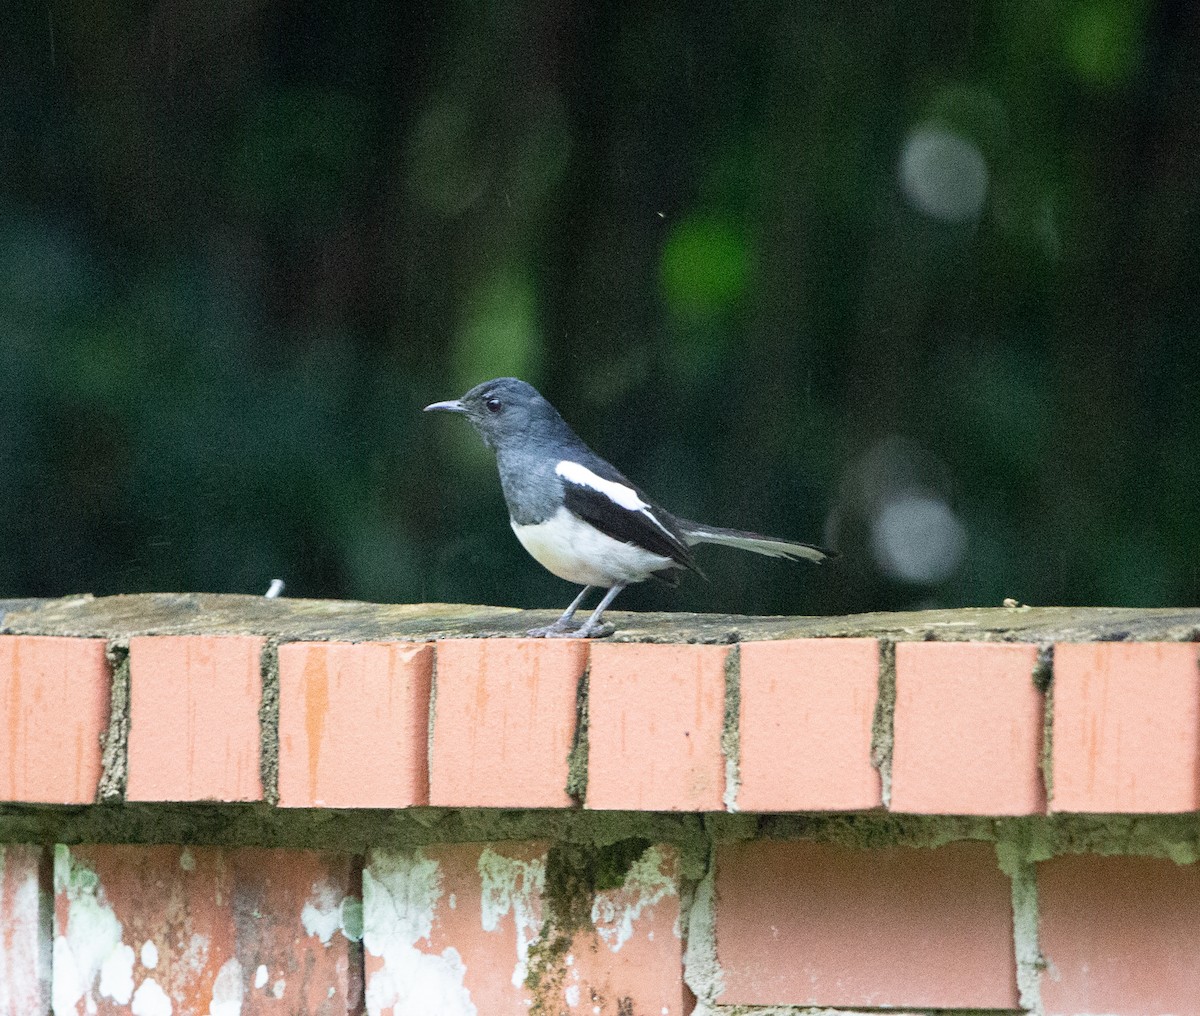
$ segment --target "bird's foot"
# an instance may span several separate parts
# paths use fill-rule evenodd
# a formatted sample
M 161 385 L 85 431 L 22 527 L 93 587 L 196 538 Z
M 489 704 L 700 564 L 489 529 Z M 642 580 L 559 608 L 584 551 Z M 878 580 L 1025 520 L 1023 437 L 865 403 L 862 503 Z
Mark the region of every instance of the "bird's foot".
M 616 630 L 614 625 L 606 622 L 594 623 L 590 621 L 573 630 L 561 630 L 557 632 L 547 633 L 546 637 L 559 638 L 576 638 L 585 639 L 600 638 L 611 636 Z
M 559 618 L 551 624 L 527 630 L 527 636 L 535 638 L 562 637 L 571 637 L 584 626 L 582 621 L 572 619 L 564 620 Z

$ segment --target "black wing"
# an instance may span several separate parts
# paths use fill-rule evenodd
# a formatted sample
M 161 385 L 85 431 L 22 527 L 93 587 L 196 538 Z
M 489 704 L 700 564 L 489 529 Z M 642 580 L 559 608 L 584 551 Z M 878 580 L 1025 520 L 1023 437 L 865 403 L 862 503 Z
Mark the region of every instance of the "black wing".
M 680 566 L 699 572 L 683 535 L 668 514 L 649 505 L 640 509 L 630 509 L 614 501 L 604 492 L 560 477 L 563 484 L 565 508 L 605 534 L 621 542 L 634 544 L 652 553 L 671 559 Z

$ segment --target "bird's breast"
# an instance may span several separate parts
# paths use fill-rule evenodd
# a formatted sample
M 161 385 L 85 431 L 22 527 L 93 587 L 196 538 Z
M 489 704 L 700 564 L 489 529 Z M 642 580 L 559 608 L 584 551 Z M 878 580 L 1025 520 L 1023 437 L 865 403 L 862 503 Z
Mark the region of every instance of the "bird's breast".
M 530 555 L 554 575 L 580 585 L 610 586 L 643 581 L 655 572 L 674 566 L 672 559 L 652 553 L 634 544 L 622 542 L 606 535 L 572 514 L 564 507 L 560 507 L 548 520 L 534 524 L 521 524 L 514 519 L 510 520 L 514 533 Z

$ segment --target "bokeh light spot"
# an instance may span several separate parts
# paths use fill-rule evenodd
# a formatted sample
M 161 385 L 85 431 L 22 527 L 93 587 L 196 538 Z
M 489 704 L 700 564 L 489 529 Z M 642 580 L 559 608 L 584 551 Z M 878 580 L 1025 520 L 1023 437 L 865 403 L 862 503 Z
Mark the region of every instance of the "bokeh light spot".
M 431 102 L 418 121 L 410 140 L 410 159 L 407 183 L 412 193 L 428 207 L 448 217 L 458 216 L 478 199 L 485 189 L 488 177 L 474 150 L 470 112 L 464 105 L 447 97 L 438 97 Z
M 698 214 L 684 219 L 672 231 L 663 249 L 660 271 L 663 293 L 671 312 L 679 317 L 690 319 L 709 317 L 730 309 L 742 299 L 749 285 L 751 253 L 746 237 L 732 222 L 714 215 Z
M 922 493 L 910 493 L 886 502 L 875 517 L 872 532 L 872 548 L 881 571 L 903 582 L 932 585 L 947 580 L 958 570 L 966 550 L 967 538 L 965 527 L 947 503 L 940 498 Z
M 971 141 L 942 127 L 924 126 L 916 129 L 906 140 L 901 156 L 898 172 L 900 188 L 912 205 L 925 215 L 949 224 L 964 224 L 977 220 L 982 213 L 988 192 L 989 174 L 986 162 L 978 147 Z

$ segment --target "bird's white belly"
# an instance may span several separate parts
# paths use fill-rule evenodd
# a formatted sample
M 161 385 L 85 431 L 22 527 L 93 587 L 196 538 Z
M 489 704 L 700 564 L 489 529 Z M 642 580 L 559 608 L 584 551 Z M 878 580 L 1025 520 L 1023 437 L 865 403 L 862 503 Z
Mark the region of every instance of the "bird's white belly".
M 545 522 L 523 526 L 510 520 L 514 533 L 530 555 L 554 575 L 580 585 L 606 586 L 643 581 L 653 573 L 672 566 L 672 560 L 632 544 L 621 542 L 606 535 L 574 516 L 564 507 L 560 507 L 554 516 Z

